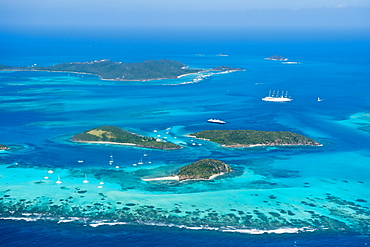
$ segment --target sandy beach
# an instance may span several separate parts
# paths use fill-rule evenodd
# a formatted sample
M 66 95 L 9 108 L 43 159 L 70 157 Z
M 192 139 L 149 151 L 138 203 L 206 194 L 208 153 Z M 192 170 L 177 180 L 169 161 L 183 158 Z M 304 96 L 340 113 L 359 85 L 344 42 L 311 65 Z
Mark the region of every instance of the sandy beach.
M 160 181 L 171 180 L 175 180 L 179 181 L 180 179 L 180 177 L 178 176 L 168 176 L 166 177 L 149 178 L 146 178 L 148 179 L 142 178 L 143 181 Z M 219 174 L 215 174 L 211 176 L 207 179 L 185 179 L 181 181 L 194 180 L 210 180 L 222 175 L 224 175 L 224 173 L 217 173 Z
M 72 139 L 73 142 L 84 143 L 100 144 L 109 144 L 118 145 L 133 146 L 138 146 L 138 145 L 131 143 L 123 143 L 111 142 L 95 141 L 86 141 L 74 140 Z
M 155 181 L 170 180 L 176 180 L 178 181 L 180 179 L 179 176 L 167 176 L 169 177 L 164 177 L 150 178 L 144 179 L 144 178 L 141 180 L 146 181 Z

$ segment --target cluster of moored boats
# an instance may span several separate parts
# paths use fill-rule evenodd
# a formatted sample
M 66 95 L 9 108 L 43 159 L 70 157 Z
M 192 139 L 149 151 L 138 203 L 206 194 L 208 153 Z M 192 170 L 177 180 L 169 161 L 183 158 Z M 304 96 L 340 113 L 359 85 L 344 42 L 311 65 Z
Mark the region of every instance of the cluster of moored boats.
M 53 170 L 49 170 L 45 172 L 48 174 L 43 177 L 46 180 L 50 179 L 50 175 L 55 173 L 54 172 Z M 141 157 L 138 162 L 132 165 L 134 166 L 141 165 L 139 164 L 144 164 L 143 160 Z M 58 184 L 62 184 L 63 183 L 59 174 L 57 177 L 58 178 L 56 182 L 54 183 Z M 114 164 L 113 155 L 110 155 L 109 165 L 113 165 Z M 87 174 L 85 174 L 85 179 L 81 182 L 86 184 L 90 182 L 88 179 Z M 98 186 L 96 187 L 98 188 L 102 188 L 104 184 L 103 180 L 101 181 L 100 181 Z M 79 163 L 83 163 L 85 161 L 81 160 L 76 161 Z M 121 168 L 119 166 L 115 166 L 116 170 L 117 169 Z M 144 156 L 147 156 L 147 154 L 144 154 Z M 151 163 L 150 161 L 146 163 Z

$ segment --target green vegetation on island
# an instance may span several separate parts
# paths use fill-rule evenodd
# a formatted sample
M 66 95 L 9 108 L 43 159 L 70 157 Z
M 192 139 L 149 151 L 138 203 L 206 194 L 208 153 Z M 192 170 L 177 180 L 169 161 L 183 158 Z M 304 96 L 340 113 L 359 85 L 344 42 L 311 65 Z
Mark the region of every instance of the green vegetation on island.
M 63 63 L 52 66 L 41 67 L 41 66 L 16 67 L 0 65 L 0 70 L 5 71 L 36 71 L 59 72 L 79 73 L 96 75 L 105 80 L 132 81 L 143 81 L 161 79 L 175 79 L 183 75 L 205 71 L 200 69 L 188 69 L 186 65 L 181 62 L 164 59 L 160 60 L 149 60 L 138 63 L 130 63 L 114 62 L 106 59 L 104 60 L 97 60 L 89 62 L 79 62 Z M 210 70 L 219 71 L 238 71 L 243 69 L 232 68 L 224 66 L 221 66 Z
M 318 142 L 306 137 L 295 133 L 284 131 L 267 131 L 245 130 L 206 130 L 191 134 L 189 135 L 196 138 L 208 140 L 214 142 L 221 144 L 226 147 L 239 147 L 262 146 L 268 146 L 291 145 L 298 145 L 321 146 Z
M 114 126 L 103 126 L 78 134 L 74 135 L 72 138 L 73 141 L 91 143 L 100 143 L 102 144 L 107 143 L 114 144 L 131 145 L 135 145 L 141 147 L 157 149 L 180 149 L 181 146 L 152 137 L 147 137 L 132 133 L 126 131 Z
M 282 56 L 278 55 L 274 55 L 272 56 L 271 56 L 267 58 L 264 59 L 269 60 L 280 61 L 284 61 L 288 60 L 288 59 Z
M 0 150 L 6 150 L 10 149 L 10 148 L 0 144 Z
M 227 71 L 240 71 L 244 70 L 240 68 L 236 68 L 225 66 L 217 66 L 219 67 L 212 68 L 211 71 L 216 71 L 220 72 Z
M 185 64 L 180 62 L 165 59 L 161 60 L 149 60 L 139 63 L 129 63 L 115 62 L 108 60 L 99 60 L 88 62 L 79 62 L 63 63 L 52 66 L 43 67 L 39 66 L 25 67 L 15 67 L 0 65 L 0 70 L 25 71 L 38 71 L 61 72 L 82 73 L 96 75 L 105 80 L 140 80 L 169 79 L 177 78 L 178 76 L 191 73 L 196 73 L 202 70 L 197 69 L 187 69 Z
M 181 168 L 177 175 L 179 176 L 179 180 L 198 179 L 209 179 L 213 176 L 215 176 L 220 175 L 224 173 L 230 172 L 233 170 L 228 165 L 221 161 L 213 159 L 203 159 L 188 165 Z

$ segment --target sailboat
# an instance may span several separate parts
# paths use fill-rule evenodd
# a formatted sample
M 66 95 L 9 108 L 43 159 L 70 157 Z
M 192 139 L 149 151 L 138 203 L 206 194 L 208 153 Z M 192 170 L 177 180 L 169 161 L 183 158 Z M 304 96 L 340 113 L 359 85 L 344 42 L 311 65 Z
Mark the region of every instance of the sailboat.
M 142 158 L 140 158 L 138 163 L 136 164 L 144 164 L 142 160 Z
M 60 180 L 60 176 L 58 174 L 58 180 L 56 182 L 57 184 L 61 184 L 63 182 Z
M 43 177 L 45 178 L 43 179 L 47 179 L 51 178 L 47 175 Z M 47 171 L 46 173 L 48 173 Z
M 85 180 L 83 180 L 83 183 L 89 183 L 89 181 L 87 179 L 87 175 L 85 173 Z

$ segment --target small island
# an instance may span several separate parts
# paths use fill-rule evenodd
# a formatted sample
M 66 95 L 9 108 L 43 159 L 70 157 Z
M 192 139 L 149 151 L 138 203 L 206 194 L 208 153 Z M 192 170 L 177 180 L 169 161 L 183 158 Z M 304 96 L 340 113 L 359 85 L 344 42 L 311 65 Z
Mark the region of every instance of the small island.
M 301 145 L 308 146 L 321 146 L 321 144 L 307 137 L 294 133 L 286 131 L 267 131 L 245 130 L 205 130 L 188 135 L 195 138 L 207 140 L 213 142 L 218 143 L 225 147 L 244 147 L 267 146 L 297 146 Z
M 144 181 L 152 181 L 173 180 L 181 181 L 190 180 L 209 180 L 229 172 L 233 171 L 230 166 L 221 161 L 213 159 L 203 159 L 193 163 L 180 168 L 179 172 L 174 176 L 163 177 L 153 178 L 141 179 Z
M 239 68 L 230 67 L 226 66 L 217 66 L 219 67 L 212 68 L 211 71 L 223 72 L 236 71 L 243 71 L 243 69 Z
M 282 56 L 278 55 L 275 55 L 271 56 L 267 58 L 265 58 L 266 60 L 281 61 L 287 61 L 288 59 Z
M 97 60 L 89 62 L 79 62 L 63 63 L 52 66 L 43 67 L 41 66 L 16 67 L 0 65 L 0 71 L 35 71 L 58 72 L 63 72 L 85 74 L 89 74 L 98 76 L 103 80 L 128 81 L 143 81 L 167 79 L 175 79 L 185 75 L 201 72 L 208 70 L 194 69 L 190 69 L 184 64 L 182 62 L 165 59 L 159 60 L 149 60 L 138 63 L 129 63 L 115 62 L 105 59 L 103 60 Z M 239 69 L 222 66 L 209 70 L 222 71 L 237 71 L 243 69 Z
M 3 150 L 9 150 L 10 148 L 0 144 L 0 151 Z
M 180 146 L 157 138 L 151 137 L 147 137 L 126 131 L 114 126 L 100 126 L 102 127 L 95 128 L 73 136 L 71 139 L 76 142 L 106 144 L 132 145 L 140 147 L 156 149 L 161 149 L 165 150 L 178 149 L 183 148 Z
M 211 179 L 217 176 L 222 175 L 225 173 L 231 172 L 232 170 L 229 165 L 228 165 L 221 161 L 213 159 L 203 159 L 190 164 L 185 166 L 181 168 L 177 175 L 178 176 L 180 181 L 192 179 L 199 179 L 206 180 Z

